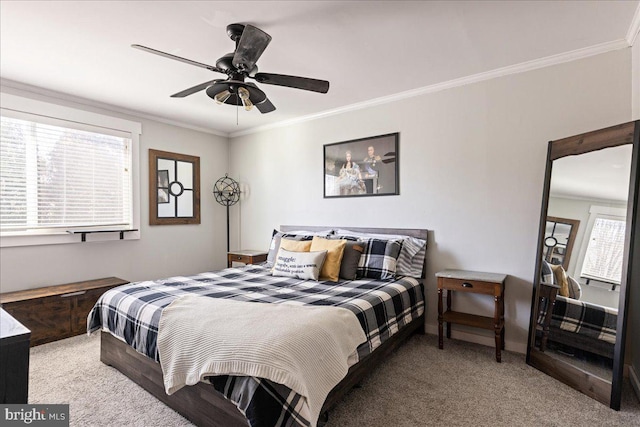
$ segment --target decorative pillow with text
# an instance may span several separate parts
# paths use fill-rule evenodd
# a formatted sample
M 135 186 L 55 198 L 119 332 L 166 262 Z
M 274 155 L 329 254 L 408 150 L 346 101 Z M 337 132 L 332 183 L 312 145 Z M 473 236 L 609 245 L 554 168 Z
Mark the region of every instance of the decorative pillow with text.
M 272 271 L 273 276 L 279 276 L 292 277 L 302 279 L 318 280 L 320 273 L 328 252 L 327 250 L 310 252 L 295 252 L 280 248 L 276 256 L 274 265 Z

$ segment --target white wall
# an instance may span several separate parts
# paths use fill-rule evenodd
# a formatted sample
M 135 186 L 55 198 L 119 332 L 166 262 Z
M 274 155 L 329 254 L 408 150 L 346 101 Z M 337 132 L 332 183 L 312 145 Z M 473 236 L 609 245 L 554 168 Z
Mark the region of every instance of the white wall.
M 427 291 L 427 329 L 435 334 L 437 313 L 435 272 L 445 268 L 459 268 L 510 274 L 506 286 L 506 349 L 525 352 L 529 322 L 532 285 L 547 145 L 548 141 L 628 121 L 631 115 L 631 51 L 624 49 L 577 61 L 301 123 L 234 138 L 230 142 L 231 174 L 247 190 L 240 204 L 233 207 L 232 247 L 259 249 L 268 247 L 272 228 L 282 224 L 296 224 L 420 228 L 432 230 L 429 237 Z M 323 144 L 383 134 L 400 131 L 400 195 L 368 198 L 323 199 Z M 465 311 L 490 314 L 494 301 L 481 296 L 461 297 L 456 301 Z M 493 345 L 493 336 L 471 328 L 466 334 L 454 331 L 454 336 Z
M 2 87 L 5 92 L 124 118 L 142 123 L 142 134 L 140 138 L 141 240 L 99 242 L 38 246 L 0 248 L 0 293 L 111 276 L 132 281 L 167 277 L 175 275 L 193 274 L 226 267 L 226 210 L 216 203 L 211 193 L 212 183 L 227 171 L 228 157 L 228 143 L 227 138 L 136 117 L 110 112 L 20 90 Z M 198 156 L 201 164 L 201 225 L 183 225 L 149 226 L 148 179 L 148 152 L 150 148 Z

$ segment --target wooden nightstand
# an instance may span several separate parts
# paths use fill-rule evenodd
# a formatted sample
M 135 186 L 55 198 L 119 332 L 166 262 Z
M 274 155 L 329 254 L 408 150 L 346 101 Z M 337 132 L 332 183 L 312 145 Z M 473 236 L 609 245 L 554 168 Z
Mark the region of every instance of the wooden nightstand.
M 455 323 L 495 331 L 496 358 L 497 362 L 501 362 L 501 351 L 504 347 L 504 286 L 506 275 L 502 274 L 488 273 L 459 270 L 446 270 L 436 273 L 438 285 L 438 315 L 439 337 L 439 348 L 443 349 L 443 322 L 447 322 L 447 338 L 451 338 L 451 324 Z M 495 305 L 493 317 L 482 316 L 454 311 L 451 309 L 452 301 L 452 291 L 484 294 L 493 296 Z M 447 311 L 443 312 L 443 290 L 447 291 Z
M 228 260 L 228 268 L 232 267 L 233 262 L 240 262 L 246 264 L 254 264 L 266 261 L 267 259 L 267 252 L 255 250 L 239 250 L 237 251 L 232 251 L 228 252 L 227 256 Z

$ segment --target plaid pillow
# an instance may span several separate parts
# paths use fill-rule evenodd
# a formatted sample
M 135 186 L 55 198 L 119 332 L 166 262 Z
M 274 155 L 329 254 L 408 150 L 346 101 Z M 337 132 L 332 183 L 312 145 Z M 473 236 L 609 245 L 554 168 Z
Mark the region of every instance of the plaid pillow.
M 343 229 L 336 229 L 335 234 L 341 238 L 345 238 L 350 240 L 375 238 L 382 240 L 396 240 L 401 241 L 402 248 L 397 260 L 396 276 L 407 276 L 417 278 L 421 278 L 423 274 L 423 265 L 425 260 L 427 245 L 427 241 L 422 239 L 405 235 L 364 233 Z
M 541 270 L 541 281 L 547 283 L 552 284 L 556 284 L 555 277 L 550 264 L 546 261 L 544 260 L 542 261 Z
M 357 278 L 370 278 L 384 280 L 390 280 L 395 278 L 397 260 L 402 248 L 401 240 L 382 240 L 373 238 L 371 239 L 361 239 L 362 242 L 366 242 L 366 247 L 365 251 L 361 256 L 358 265 L 357 274 Z

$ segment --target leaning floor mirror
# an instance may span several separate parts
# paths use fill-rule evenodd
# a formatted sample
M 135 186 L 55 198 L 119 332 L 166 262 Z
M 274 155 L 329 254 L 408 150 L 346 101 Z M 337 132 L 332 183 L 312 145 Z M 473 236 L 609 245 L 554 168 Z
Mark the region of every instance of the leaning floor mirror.
M 527 354 L 527 363 L 618 411 L 620 407 L 624 362 L 627 303 L 629 292 L 639 292 L 637 279 L 640 268 L 640 232 L 638 220 L 638 160 L 640 145 L 640 120 L 555 141 L 549 142 L 539 233 Z

